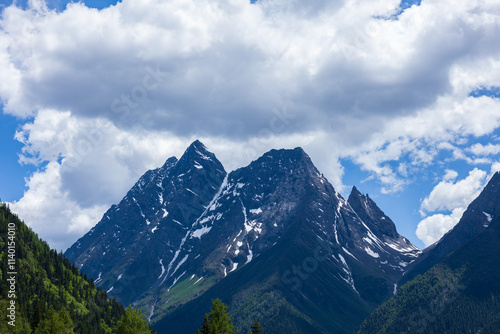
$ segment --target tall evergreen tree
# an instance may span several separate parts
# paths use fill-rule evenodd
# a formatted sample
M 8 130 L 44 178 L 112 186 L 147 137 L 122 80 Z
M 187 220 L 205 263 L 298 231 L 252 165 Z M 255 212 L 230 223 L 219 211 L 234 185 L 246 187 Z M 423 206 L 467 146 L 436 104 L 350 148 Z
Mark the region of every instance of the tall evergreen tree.
M 198 330 L 196 334 L 211 334 L 213 333 L 210 326 L 208 318 L 208 314 L 205 314 L 204 319 L 203 325 L 201 330 Z
M 64 307 L 57 312 L 52 309 L 49 309 L 46 315 L 42 321 L 41 320 L 34 332 L 34 334 L 51 334 L 55 333 L 62 334 L 74 334 L 73 326 L 73 322 L 68 312 Z
M 213 305 L 210 312 L 207 316 L 208 322 L 208 326 L 211 334 L 234 334 L 237 332 L 237 328 L 232 324 L 233 320 L 230 316 L 228 312 L 228 306 L 224 304 L 221 300 L 217 298 L 213 301 Z
M 260 324 L 257 319 L 254 319 L 253 325 L 250 328 L 250 333 L 253 334 L 259 334 L 263 333 L 263 328 Z
M 118 322 L 114 333 L 119 334 L 151 334 L 152 332 L 149 325 L 148 326 L 146 322 L 143 315 L 140 310 L 136 310 L 132 309 L 130 305 L 129 305 L 125 312 L 125 314 Z

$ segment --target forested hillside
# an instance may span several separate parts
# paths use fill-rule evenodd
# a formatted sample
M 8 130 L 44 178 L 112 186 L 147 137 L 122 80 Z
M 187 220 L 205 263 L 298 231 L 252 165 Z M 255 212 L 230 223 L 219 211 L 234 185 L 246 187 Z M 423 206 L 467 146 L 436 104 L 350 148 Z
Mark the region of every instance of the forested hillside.
M 114 300 L 108 299 L 106 292 L 95 288 L 94 283 L 84 275 L 60 253 L 51 249 L 47 243 L 43 241 L 28 227 L 13 214 L 5 204 L 1 202 L 0 207 L 0 317 L 0 333 L 40 334 L 45 333 L 82 333 L 97 334 L 122 333 L 121 328 L 133 329 L 129 324 L 135 323 L 139 333 L 150 333 L 149 328 L 138 312 L 126 310 Z
M 394 333 L 498 333 L 500 322 L 500 252 L 500 216 L 496 216 L 486 230 L 425 273 L 402 286 L 396 295 L 372 313 L 359 329 L 358 334 Z

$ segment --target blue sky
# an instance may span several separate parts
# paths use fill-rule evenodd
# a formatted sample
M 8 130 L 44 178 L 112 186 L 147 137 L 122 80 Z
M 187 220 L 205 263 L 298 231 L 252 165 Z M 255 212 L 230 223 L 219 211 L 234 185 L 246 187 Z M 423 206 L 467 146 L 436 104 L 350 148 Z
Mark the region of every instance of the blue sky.
M 115 5 L 118 1 L 114 1 L 92 0 L 88 0 L 86 1 L 81 1 L 88 7 L 94 8 L 101 9 L 108 7 L 111 5 Z M 48 7 L 56 10 L 61 11 L 65 9 L 67 4 L 73 2 L 77 2 L 79 1 L 56 0 L 50 0 L 46 2 Z M 27 8 L 28 1 L 24 0 L 19 1 L 5 0 L 0 1 L 0 5 L 9 6 L 15 2 L 19 7 L 23 8 Z
M 78 4 L 61 1 L 32 0 L 31 5 L 3 1 L 0 36 L 1 109 L 0 118 L 0 197 L 53 247 L 63 250 L 90 229 L 112 203 L 117 203 L 145 170 L 157 167 L 172 155 L 179 156 L 194 138 L 202 140 L 230 170 L 246 165 L 270 149 L 303 147 L 319 169 L 342 195 L 347 197 L 353 184 L 372 197 L 397 225 L 399 232 L 421 248 L 435 241 L 456 223 L 469 202 L 476 196 L 494 172 L 500 169 L 500 47 L 498 43 L 500 9 L 494 3 L 460 4 L 450 0 L 396 2 L 383 0 L 341 1 L 260 0 L 252 4 L 242 0 L 185 1 L 88 1 Z

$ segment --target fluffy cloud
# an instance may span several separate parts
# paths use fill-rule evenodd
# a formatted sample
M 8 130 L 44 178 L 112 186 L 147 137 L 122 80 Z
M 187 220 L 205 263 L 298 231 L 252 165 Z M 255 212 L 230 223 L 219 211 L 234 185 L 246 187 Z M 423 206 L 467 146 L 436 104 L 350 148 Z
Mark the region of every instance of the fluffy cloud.
M 484 156 L 495 155 L 500 153 L 500 145 L 498 144 L 495 145 L 490 143 L 486 145 L 483 145 L 479 143 L 476 143 L 467 150 L 477 156 Z
M 426 218 L 419 223 L 416 232 L 416 234 L 421 241 L 423 241 L 426 246 L 430 246 L 437 241 L 446 233 L 450 230 L 457 224 L 461 217 L 464 211 L 464 208 L 455 208 L 450 215 L 438 214 L 433 215 Z
M 272 115 L 273 109 L 286 107 L 296 114 L 297 122 L 290 125 L 288 132 L 317 130 L 328 119 L 333 130 L 345 133 L 345 123 L 355 119 L 362 120 L 363 138 L 380 130 L 377 125 L 396 115 L 410 115 L 422 108 L 432 106 L 440 96 L 452 93 L 452 69 L 473 67 L 477 61 L 499 53 L 495 37 L 500 30 L 496 22 L 469 13 L 478 9 L 472 5 L 458 5 L 445 1 L 410 8 L 396 20 L 374 19 L 374 16 L 389 16 L 397 10 L 398 1 L 364 1 L 336 3 L 321 1 L 316 5 L 305 5 L 298 1 L 260 1 L 254 6 L 245 1 L 191 1 L 178 0 L 166 2 L 155 1 L 139 2 L 127 1 L 101 11 L 73 3 L 62 14 L 46 10 L 37 2 L 37 8 L 25 11 L 12 7 L 4 9 L 3 36 L 11 61 L 4 65 L 15 79 L 2 93 L 6 111 L 16 115 L 29 115 L 40 107 L 71 111 L 76 115 L 105 117 L 126 128 L 139 123 L 146 127 L 167 130 L 179 136 L 198 134 L 212 135 L 219 134 L 239 139 L 256 136 Z M 470 90 L 478 85 L 467 77 L 458 82 Z M 492 4 L 484 3 L 480 12 L 491 11 Z
M 86 208 L 81 207 L 77 202 L 69 198 L 67 192 L 62 191 L 62 182 L 60 166 L 57 162 L 50 162 L 43 171 L 38 172 L 31 176 L 28 182 L 29 190 L 21 200 L 11 204 L 11 209 L 27 221 L 32 229 L 37 232 L 42 239 L 49 241 L 52 248 L 63 251 L 79 237 L 85 233 L 101 218 L 102 214 L 106 209 L 106 205 L 98 205 Z
M 456 3 L 450 0 L 426 1 L 399 14 L 399 1 L 368 0 L 318 1 L 260 0 L 254 5 L 245 0 L 220 0 L 124 1 L 103 10 L 90 9 L 81 3 L 70 4 L 63 12 L 49 11 L 42 0 L 30 0 L 30 7 L 24 10 L 11 6 L 4 9 L 0 21 L 0 69 L 4 79 L 0 84 L 0 96 L 5 112 L 27 119 L 17 137 L 25 146 L 21 162 L 38 164 L 42 168 L 28 182 L 29 190 L 15 206 L 26 220 L 40 226 L 42 220 L 29 215 L 43 198 L 59 195 L 61 208 L 69 207 L 75 218 L 64 231 L 79 224 L 85 227 L 108 205 L 119 200 L 124 193 L 145 170 L 159 166 L 170 155 L 178 156 L 193 139 L 200 138 L 217 154 L 229 170 L 245 165 L 270 148 L 303 146 L 339 191 L 343 188 L 341 158 L 351 159 L 381 183 L 382 192 L 389 193 L 402 190 L 414 181 L 422 170 L 444 160 L 463 160 L 471 164 L 492 165 L 500 152 L 495 145 L 483 141 L 500 127 L 499 98 L 469 95 L 478 87 L 500 87 L 500 45 L 497 41 L 500 30 L 500 6 L 494 1 Z M 434 210 L 442 198 L 437 186 L 422 209 Z M 454 197 L 446 209 L 464 206 L 463 201 Z M 449 174 L 444 184 L 461 187 Z M 53 188 L 39 179 L 53 180 Z
M 451 211 L 458 207 L 463 208 L 467 206 L 474 199 L 478 196 L 485 184 L 487 173 L 484 171 L 474 168 L 467 177 L 456 182 L 450 178 L 456 175 L 452 171 L 448 171 L 445 176 L 445 180 L 436 185 L 428 197 L 424 199 L 421 205 L 422 210 L 429 212 L 446 210 Z

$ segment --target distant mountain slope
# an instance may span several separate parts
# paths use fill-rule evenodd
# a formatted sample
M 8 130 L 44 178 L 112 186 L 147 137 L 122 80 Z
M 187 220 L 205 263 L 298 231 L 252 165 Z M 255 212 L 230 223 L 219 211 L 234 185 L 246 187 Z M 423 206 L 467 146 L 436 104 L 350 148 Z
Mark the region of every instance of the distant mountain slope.
M 500 173 L 496 172 L 478 197 L 470 204 L 460 220 L 454 228 L 447 233 L 437 242 L 433 245 L 425 249 L 421 255 L 401 280 L 400 285 L 401 285 L 420 274 L 424 273 L 434 265 L 448 256 L 452 252 L 465 244 L 474 237 L 487 229 L 493 217 L 500 213 Z
M 0 333 L 19 333 L 28 334 L 36 329 L 41 330 L 45 320 L 53 329 L 57 321 L 61 321 L 60 325 L 68 326 L 66 333 L 104 334 L 107 328 L 115 326 L 117 322 L 125 313 L 124 308 L 115 301 L 107 298 L 106 292 L 95 288 L 93 282 L 84 275 L 61 254 L 53 250 L 9 210 L 5 204 L 0 203 L 0 312 L 2 319 L 0 323 Z M 15 300 L 16 314 L 15 327 L 7 325 L 7 308 L 11 300 Z M 9 267 L 7 244 L 15 242 L 15 256 L 14 267 Z M 11 277 L 15 277 L 15 299 L 10 298 L 12 290 L 8 281 Z M 15 276 L 9 273 L 16 272 Z
M 391 278 L 392 282 L 398 282 L 407 270 L 408 266 L 420 257 L 421 252 L 418 248 L 411 244 L 409 240 L 399 234 L 394 223 L 377 205 L 368 195 L 361 194 L 357 188 L 354 186 L 348 198 L 348 202 L 359 218 L 364 224 L 383 245 L 383 250 L 379 255 L 377 263 L 380 269 Z
M 377 309 L 362 325 L 357 333 L 361 334 L 390 333 L 499 333 L 500 326 L 500 213 L 493 217 L 488 228 L 428 271 L 402 286 L 394 297 Z M 477 209 L 486 210 L 489 206 L 489 201 L 482 201 L 483 206 L 477 205 Z M 490 184 L 487 191 L 493 193 Z

